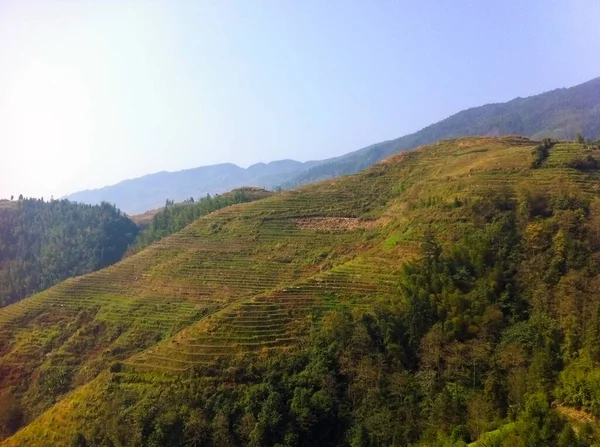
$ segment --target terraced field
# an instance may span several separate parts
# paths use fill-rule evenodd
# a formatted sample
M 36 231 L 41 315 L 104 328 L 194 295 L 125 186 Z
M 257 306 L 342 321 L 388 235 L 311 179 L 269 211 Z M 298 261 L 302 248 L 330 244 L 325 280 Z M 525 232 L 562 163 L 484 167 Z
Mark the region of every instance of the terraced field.
M 532 150 L 538 143 L 517 137 L 475 138 L 444 142 L 391 158 L 362 173 L 285 192 L 255 202 L 232 206 L 203 217 L 180 232 L 107 269 L 67 281 L 0 311 L 0 390 L 11 388 L 24 402 L 40 401 L 28 418 L 35 418 L 67 393 L 93 380 L 102 371 L 119 377 L 122 383 L 139 383 L 144 378 L 155 384 L 177 377 L 179 373 L 226 358 L 255 353 L 266 355 L 272 349 L 290 349 L 299 344 L 313 323 L 327 310 L 343 307 L 353 310 L 370 309 L 378 301 L 392 301 L 397 294 L 397 276 L 403 262 L 416 256 L 423 233 L 428 226 L 460 227 L 468 225 L 456 210 L 465 202 L 499 190 L 511 195 L 530 186 L 548 189 L 577 189 L 578 194 L 599 194 L 598 172 L 584 172 L 571 168 L 568 163 L 590 152 L 584 146 L 567 143 L 555 144 L 541 169 L 531 169 Z M 60 423 L 50 421 L 52 410 L 35 423 L 49 423 L 51 434 L 59 439 Z M 48 394 L 47 380 L 56 369 L 64 380 Z
M 334 182 L 321 189 L 307 189 L 308 194 L 294 191 L 254 203 L 229 207 L 199 220 L 180 233 L 166 239 L 108 269 L 68 281 L 0 311 L 0 387 L 12 387 L 28 401 L 35 401 L 43 391 L 41 376 L 57 369 L 71 382 L 57 394 L 82 384 L 116 362 L 123 362 L 126 367 L 147 370 L 176 371 L 223 356 L 291 345 L 301 333 L 296 322 L 310 312 L 338 305 L 349 305 L 375 290 L 374 281 L 360 280 L 357 267 L 350 264 L 360 246 L 365 247 L 367 230 L 360 225 L 348 230 L 328 230 L 326 223 L 310 229 L 302 226 L 297 219 L 334 217 L 354 220 L 385 202 L 386 189 L 373 191 L 373 197 L 359 193 L 360 185 L 351 177 L 345 181 L 349 187 L 339 194 Z M 165 344 L 149 348 L 164 339 Z

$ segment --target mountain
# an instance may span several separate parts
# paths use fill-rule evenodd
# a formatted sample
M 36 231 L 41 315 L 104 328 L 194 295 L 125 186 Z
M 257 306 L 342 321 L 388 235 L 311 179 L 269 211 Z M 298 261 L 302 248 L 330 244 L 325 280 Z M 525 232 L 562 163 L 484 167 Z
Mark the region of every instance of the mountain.
M 161 172 L 121 182 L 115 185 L 93 190 L 82 191 L 67 196 L 68 200 L 84 203 L 99 203 L 103 202 L 114 203 L 127 214 L 140 214 L 152 209 L 164 206 L 167 199 L 179 202 L 191 198 L 197 199 L 208 195 L 219 194 L 238 188 L 246 186 L 256 186 L 266 188 L 273 188 L 282 183 L 291 176 L 316 165 L 316 161 L 303 163 L 291 160 L 281 160 L 268 163 L 258 163 L 245 169 L 230 163 L 207 166 L 175 172 Z
M 571 88 L 562 88 L 525 98 L 517 98 L 505 103 L 490 104 L 462 111 L 412 134 L 370 146 L 342 156 L 322 161 L 319 165 L 299 173 L 282 184 L 285 189 L 319 180 L 358 172 L 395 153 L 423 145 L 430 144 L 438 140 L 477 135 L 497 136 L 502 135 L 522 135 L 535 139 L 549 138 L 562 139 L 574 139 L 577 133 L 581 132 L 585 138 L 596 139 L 600 134 L 600 77 Z
M 588 138 L 595 139 L 600 132 L 600 77 L 577 86 L 559 89 L 526 98 L 517 98 L 506 103 L 490 104 L 465 110 L 412 134 L 396 139 L 375 144 L 339 157 L 303 163 L 287 160 L 256 164 L 246 169 L 231 164 L 214 165 L 170 173 L 161 172 L 95 190 L 79 192 L 66 197 L 71 200 L 86 203 L 99 203 L 103 201 L 114 203 L 121 209 L 130 214 L 138 214 L 163 205 L 168 198 L 181 201 L 190 197 L 198 198 L 210 194 L 220 193 L 244 186 L 256 186 L 270 189 L 280 186 L 286 189 L 320 180 L 358 172 L 395 153 L 444 139 L 475 135 L 523 135 L 536 139 L 546 138 L 573 139 L 578 131 Z
M 74 445 L 104 446 L 247 445 L 448 445 L 592 445 L 600 440 L 595 418 L 600 400 L 600 145 L 569 142 L 536 142 L 520 137 L 453 139 L 395 155 L 358 174 L 305 186 L 206 214 L 182 230 L 101 271 L 74 278 L 0 310 L 0 436 L 6 437 L 1 446 Z
M 71 203 L 65 200 L 45 202 L 37 199 L 25 199 L 17 201 L 0 201 L 0 307 L 47 288 L 69 277 L 83 274 L 106 267 L 120 260 L 137 235 L 138 229 L 135 224 L 111 205 L 105 203 L 97 206 Z

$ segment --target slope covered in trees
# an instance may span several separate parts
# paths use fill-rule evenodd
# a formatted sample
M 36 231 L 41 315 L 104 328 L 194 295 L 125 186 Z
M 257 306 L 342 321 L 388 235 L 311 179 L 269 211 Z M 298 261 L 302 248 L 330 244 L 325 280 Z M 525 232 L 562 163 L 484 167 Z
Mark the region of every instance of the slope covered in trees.
M 15 202 L 5 202 L 4 206 L 0 206 L 0 307 L 32 294 L 45 289 L 67 278 L 100 269 L 119 261 L 136 236 L 138 231 L 136 225 L 111 205 L 105 204 L 94 206 L 71 203 L 65 200 L 47 202 L 35 199 L 26 199 Z
M 540 143 L 517 137 L 450 140 L 393 157 L 358 174 L 226 208 L 202 217 L 181 231 L 105 270 L 65 282 L 0 311 L 0 377 L 2 445 L 346 445 L 499 446 L 590 446 L 600 442 L 596 417 L 600 416 L 600 304 L 600 191 L 599 152 L 596 146 L 570 142 Z

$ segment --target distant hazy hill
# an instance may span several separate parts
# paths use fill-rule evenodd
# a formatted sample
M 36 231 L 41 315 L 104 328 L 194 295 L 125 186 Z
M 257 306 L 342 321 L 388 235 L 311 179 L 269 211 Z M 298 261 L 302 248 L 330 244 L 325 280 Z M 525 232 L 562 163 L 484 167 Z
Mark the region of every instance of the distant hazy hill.
M 571 88 L 562 88 L 526 98 L 517 98 L 505 103 L 490 104 L 465 110 L 419 131 L 393 140 L 375 144 L 340 157 L 325 160 L 318 165 L 299 174 L 281 185 L 287 188 L 324 179 L 358 172 L 370 166 L 374 163 L 397 152 L 432 143 L 439 140 L 467 136 L 484 135 L 488 136 L 509 135 L 522 135 L 535 139 L 550 137 L 560 139 L 573 139 L 579 131 L 587 138 L 596 138 L 600 131 L 600 77 Z
M 536 139 L 547 137 L 562 139 L 572 139 L 578 131 L 588 138 L 596 138 L 600 130 L 600 77 L 577 86 L 559 89 L 527 98 L 517 98 L 505 103 L 491 104 L 465 110 L 412 134 L 389 141 L 378 143 L 345 155 L 316 162 L 302 163 L 290 160 L 277 161 L 266 164 L 260 163 L 244 169 L 232 164 L 224 164 L 202 167 L 173 173 L 161 172 L 96 190 L 79 192 L 67 198 L 86 203 L 99 203 L 103 201 L 113 203 L 126 212 L 132 214 L 141 213 L 164 204 L 167 198 L 179 201 L 192 196 L 196 198 L 203 195 L 219 193 L 243 186 L 257 186 L 267 188 L 278 186 L 289 188 L 319 180 L 358 172 L 395 153 L 439 140 L 464 136 L 483 135 L 489 136 L 519 134 Z
M 321 162 L 307 162 L 303 163 L 291 160 L 281 160 L 268 163 L 258 163 L 245 169 L 230 163 L 207 166 L 176 172 L 161 172 L 121 182 L 115 185 L 93 190 L 88 190 L 75 193 L 67 197 L 69 200 L 86 203 L 96 204 L 104 201 L 115 204 L 121 209 L 129 214 L 137 214 L 155 208 L 164 206 L 166 199 L 181 201 L 191 197 L 197 199 L 208 194 L 217 194 L 229 191 L 233 189 L 245 186 L 256 186 L 272 188 L 283 183 L 292 176 L 297 175 Z

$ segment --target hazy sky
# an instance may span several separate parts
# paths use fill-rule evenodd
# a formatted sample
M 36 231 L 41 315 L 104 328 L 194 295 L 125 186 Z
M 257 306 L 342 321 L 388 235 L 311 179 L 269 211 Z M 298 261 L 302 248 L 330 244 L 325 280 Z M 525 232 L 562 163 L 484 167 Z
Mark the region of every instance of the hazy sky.
M 0 0 L 0 197 L 15 195 L 54 197 L 85 188 L 98 187 L 161 170 L 176 170 L 221 162 L 233 162 L 240 165 L 285 158 L 304 160 L 330 157 L 412 132 L 465 108 L 578 84 L 600 75 L 600 2 L 596 0 L 461 1 L 455 0 L 308 1 L 304 0 L 243 1 L 75 0 L 53 1 Z

